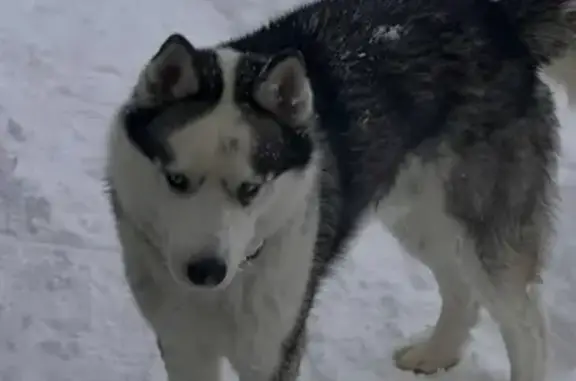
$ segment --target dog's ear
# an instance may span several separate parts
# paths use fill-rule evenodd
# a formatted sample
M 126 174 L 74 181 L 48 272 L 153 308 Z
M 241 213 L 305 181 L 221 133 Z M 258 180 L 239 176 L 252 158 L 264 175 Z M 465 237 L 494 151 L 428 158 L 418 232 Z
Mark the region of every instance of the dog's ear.
M 134 96 L 136 100 L 144 103 L 159 103 L 182 98 L 195 93 L 199 90 L 199 79 L 195 67 L 195 58 L 197 51 L 191 43 L 183 36 L 179 34 L 172 34 L 165 41 L 143 70 L 141 74 L 137 85 L 134 91 Z
M 272 113 L 285 122 L 295 125 L 303 123 L 313 116 L 313 95 L 311 87 L 306 71 L 304 60 L 299 51 L 286 51 L 275 56 L 269 61 L 260 75 L 260 77 L 255 86 L 253 97 L 259 106 Z

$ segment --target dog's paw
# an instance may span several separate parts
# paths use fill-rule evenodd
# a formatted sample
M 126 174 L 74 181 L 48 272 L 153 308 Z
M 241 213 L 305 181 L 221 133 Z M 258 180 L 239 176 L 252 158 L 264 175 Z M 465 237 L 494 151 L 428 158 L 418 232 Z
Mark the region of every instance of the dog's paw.
M 459 361 L 459 355 L 448 354 L 440 349 L 433 346 L 430 346 L 428 342 L 423 342 L 404 347 L 396 351 L 394 356 L 394 360 L 398 368 L 405 371 L 411 371 L 417 374 L 424 374 L 428 375 L 433 374 L 439 371 L 447 370 L 455 366 Z

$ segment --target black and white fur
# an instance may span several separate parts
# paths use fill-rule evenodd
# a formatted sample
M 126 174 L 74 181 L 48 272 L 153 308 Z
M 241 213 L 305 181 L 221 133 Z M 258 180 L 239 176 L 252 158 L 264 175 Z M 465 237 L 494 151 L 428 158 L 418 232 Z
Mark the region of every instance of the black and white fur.
M 360 225 L 363 218 L 374 211 L 407 249 L 430 267 L 438 283 L 443 302 L 441 314 L 431 338 L 398 351 L 395 360 L 398 368 L 427 374 L 456 365 L 482 304 L 499 324 L 511 360 L 511 381 L 543 381 L 545 376 L 546 330 L 537 290 L 552 231 L 558 125 L 548 87 L 540 79 L 537 72 L 543 68 L 574 90 L 576 14 L 574 0 L 323 0 L 294 10 L 251 34 L 210 48 L 196 48 L 180 35 L 171 35 L 143 70 L 131 96 L 118 113 L 110 135 L 107 168 L 110 195 L 122 247 L 127 278 L 139 308 L 157 336 L 170 381 L 218 381 L 220 358 L 227 357 L 243 381 L 295 381 L 306 336 L 306 320 L 318 288 Z

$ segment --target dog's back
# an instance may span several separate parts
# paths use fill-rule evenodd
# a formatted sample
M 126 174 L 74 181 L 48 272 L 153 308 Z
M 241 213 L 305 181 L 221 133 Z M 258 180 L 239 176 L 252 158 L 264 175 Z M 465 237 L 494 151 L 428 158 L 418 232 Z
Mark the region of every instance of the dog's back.
M 529 123 L 524 127 L 522 115 L 530 114 L 533 119 L 554 118 L 554 107 L 537 74 L 539 69 L 548 69 L 562 57 L 569 57 L 576 44 L 573 0 L 491 1 L 484 0 L 384 1 L 362 0 L 325 0 L 300 8 L 252 34 L 224 44 L 244 52 L 270 54 L 286 49 L 298 49 L 303 53 L 314 90 L 316 110 L 319 116 L 321 129 L 327 137 L 339 175 L 339 197 L 332 197 L 330 214 L 339 209 L 339 229 L 334 230 L 329 252 L 319 251 L 319 255 L 330 258 L 341 249 L 366 205 L 388 191 L 395 181 L 400 165 L 411 152 L 424 144 L 434 146 L 437 142 L 447 143 L 459 154 L 477 152 L 475 147 L 483 144 L 487 136 L 497 136 L 498 130 L 509 131 L 513 141 L 518 133 L 538 146 L 537 151 L 546 155 L 541 160 L 552 161 L 556 151 L 555 130 L 547 121 L 541 126 Z M 561 82 L 576 85 L 571 73 L 573 60 L 561 70 L 550 71 Z M 502 144 L 502 156 L 512 152 Z M 497 161 L 501 158 L 491 153 L 490 157 Z

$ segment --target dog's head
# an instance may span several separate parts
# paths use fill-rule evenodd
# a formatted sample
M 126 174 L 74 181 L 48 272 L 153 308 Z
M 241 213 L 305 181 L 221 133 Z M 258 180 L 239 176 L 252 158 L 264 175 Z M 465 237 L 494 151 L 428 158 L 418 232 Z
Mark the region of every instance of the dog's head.
M 130 99 L 120 112 L 111 134 L 109 165 L 110 181 L 123 212 L 140 225 L 163 256 L 175 280 L 192 287 L 213 288 L 223 287 L 229 283 L 242 263 L 259 252 L 267 239 L 285 224 L 314 186 L 315 157 L 313 96 L 303 61 L 298 52 L 283 52 L 274 56 L 244 54 L 228 49 L 197 49 L 181 35 L 171 35 L 141 73 Z

